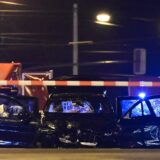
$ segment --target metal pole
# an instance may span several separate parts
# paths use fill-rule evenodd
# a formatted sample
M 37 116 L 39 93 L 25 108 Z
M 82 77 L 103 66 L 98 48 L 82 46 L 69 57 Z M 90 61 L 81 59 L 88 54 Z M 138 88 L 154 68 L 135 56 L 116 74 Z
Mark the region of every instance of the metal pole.
M 78 75 L 78 6 L 75 2 L 73 5 L 73 75 Z

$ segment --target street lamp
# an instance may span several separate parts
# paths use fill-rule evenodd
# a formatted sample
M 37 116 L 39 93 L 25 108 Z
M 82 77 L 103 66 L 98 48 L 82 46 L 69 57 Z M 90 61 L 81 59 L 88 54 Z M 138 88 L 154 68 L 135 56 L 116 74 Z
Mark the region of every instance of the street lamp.
M 109 22 L 111 20 L 111 16 L 109 14 L 105 13 L 101 13 L 96 16 L 96 20 L 99 22 Z
M 107 13 L 101 13 L 97 14 L 95 23 L 105 25 L 110 25 L 110 23 L 109 23 L 111 19 L 111 16 Z
M 117 27 L 123 27 L 120 25 L 109 22 L 111 21 L 111 17 L 110 14 L 106 13 L 100 13 L 98 14 L 97 14 L 96 18 L 95 23 L 102 25 L 112 26 Z

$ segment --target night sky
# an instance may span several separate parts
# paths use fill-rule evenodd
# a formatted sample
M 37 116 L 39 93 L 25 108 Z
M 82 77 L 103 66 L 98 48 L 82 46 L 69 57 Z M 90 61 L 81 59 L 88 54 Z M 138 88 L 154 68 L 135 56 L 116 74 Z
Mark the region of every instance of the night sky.
M 160 45 L 159 41 L 160 37 L 160 0 L 81 0 L 77 1 L 69 0 L 11 0 L 19 5 L 0 4 L 0 33 L 1 39 L 0 58 L 0 62 L 9 62 L 13 61 L 17 62 L 21 62 L 24 70 L 29 71 L 33 70 L 36 71 L 54 69 L 56 75 L 72 74 L 72 46 L 67 43 L 72 41 L 72 35 L 73 29 L 72 25 L 73 21 L 73 3 L 78 3 L 78 32 L 79 41 L 92 41 L 92 44 L 87 44 L 79 45 L 79 62 L 80 64 L 79 73 L 82 74 L 133 74 L 133 52 L 134 48 L 145 48 L 147 52 L 147 75 L 160 75 Z M 104 10 L 112 16 L 111 22 L 114 26 L 101 25 L 94 23 L 96 14 Z M 107 64 L 85 65 L 81 65 L 87 62 L 95 62 L 104 61 L 106 60 L 131 61 L 127 64 Z

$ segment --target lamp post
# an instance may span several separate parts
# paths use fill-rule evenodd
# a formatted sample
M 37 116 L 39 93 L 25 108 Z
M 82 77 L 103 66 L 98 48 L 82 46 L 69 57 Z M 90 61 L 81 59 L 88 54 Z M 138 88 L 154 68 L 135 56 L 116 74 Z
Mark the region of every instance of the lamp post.
M 73 47 L 73 59 L 72 64 L 73 62 L 72 74 L 74 75 L 78 75 L 79 73 L 79 68 L 78 64 L 79 65 L 78 44 L 79 44 L 78 37 L 78 5 L 79 4 L 75 3 L 73 5 L 73 43 L 72 41 Z M 96 23 L 102 24 L 105 23 L 109 24 L 108 22 L 110 21 L 111 17 L 109 14 L 105 13 L 101 13 L 97 15 L 96 18 Z
M 73 75 L 78 75 L 79 72 L 78 67 L 78 6 L 75 2 L 73 5 Z

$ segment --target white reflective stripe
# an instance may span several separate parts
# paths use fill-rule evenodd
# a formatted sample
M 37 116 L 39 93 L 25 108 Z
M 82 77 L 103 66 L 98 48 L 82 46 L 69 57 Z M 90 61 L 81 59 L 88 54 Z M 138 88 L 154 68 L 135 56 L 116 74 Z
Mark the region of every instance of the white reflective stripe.
M 128 86 L 128 82 L 126 81 L 115 81 L 115 86 Z
M 43 81 L 43 85 L 51 86 L 55 86 L 56 82 L 54 81 Z
M 67 81 L 67 86 L 80 86 L 80 81 Z
M 0 80 L 0 85 L 7 85 L 7 80 Z
M 153 83 L 152 82 L 148 82 L 140 81 L 140 86 L 153 86 Z
M 32 81 L 28 80 L 22 81 L 24 80 L 18 80 L 18 84 L 24 86 L 22 85 L 26 85 L 31 86 L 32 85 Z
M 104 86 L 104 81 L 91 81 L 91 86 Z
M 80 142 L 81 145 L 88 146 L 97 146 L 97 143 L 95 142 Z

